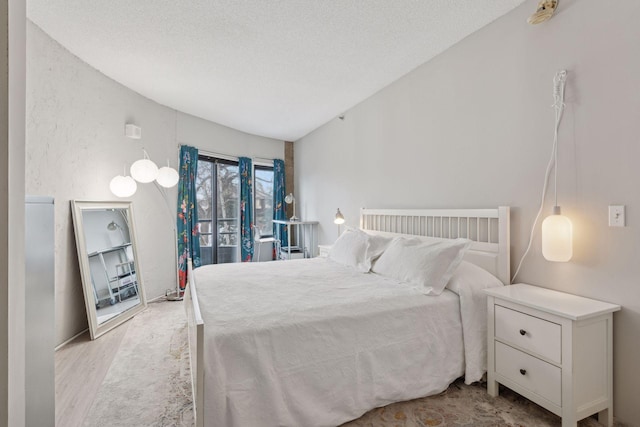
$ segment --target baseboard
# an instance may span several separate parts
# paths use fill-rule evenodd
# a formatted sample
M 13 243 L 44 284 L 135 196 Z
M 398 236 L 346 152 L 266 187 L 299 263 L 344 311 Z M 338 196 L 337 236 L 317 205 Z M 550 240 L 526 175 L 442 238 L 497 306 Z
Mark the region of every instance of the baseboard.
M 147 300 L 147 303 L 151 303 L 166 299 L 166 297 L 165 295 L 161 295 L 159 296 L 152 298 L 154 299 Z
M 55 347 L 55 351 L 57 351 L 80 336 L 89 331 L 89 329 L 87 328 L 83 330 L 70 338 L 62 343 Z

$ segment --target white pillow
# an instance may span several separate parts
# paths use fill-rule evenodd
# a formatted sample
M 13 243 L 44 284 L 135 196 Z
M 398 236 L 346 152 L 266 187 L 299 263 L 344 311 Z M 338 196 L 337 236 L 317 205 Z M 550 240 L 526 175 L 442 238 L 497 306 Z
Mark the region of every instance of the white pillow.
M 368 237 L 369 243 L 369 247 L 367 253 L 367 257 L 372 263 L 381 255 L 391 242 L 394 238 L 380 235 L 371 234 L 364 232 Z
M 442 292 L 449 281 L 453 273 L 460 263 L 465 251 L 471 243 L 468 239 L 458 239 L 428 242 L 415 239 L 395 238 L 385 250 L 372 267 L 372 271 L 381 275 L 411 284 L 426 295 L 438 295 Z
M 359 230 L 349 228 L 338 238 L 329 251 L 328 257 L 332 260 L 344 265 L 354 267 L 357 271 L 365 273 L 370 271 L 371 266 L 371 261 L 367 256 L 367 251 L 369 247 L 369 240 L 367 234 Z
M 460 301 L 462 326 L 465 356 L 465 382 L 472 382 L 480 379 L 486 370 L 487 362 L 487 301 L 487 296 L 481 289 L 503 286 L 502 282 L 496 277 L 482 268 L 466 261 L 462 261 L 446 287 L 459 295 Z
M 474 292 L 478 290 L 494 287 L 503 286 L 503 283 L 495 276 L 486 270 L 476 265 L 466 261 L 462 261 L 457 268 L 445 287 L 459 295 L 463 292 L 467 291 Z

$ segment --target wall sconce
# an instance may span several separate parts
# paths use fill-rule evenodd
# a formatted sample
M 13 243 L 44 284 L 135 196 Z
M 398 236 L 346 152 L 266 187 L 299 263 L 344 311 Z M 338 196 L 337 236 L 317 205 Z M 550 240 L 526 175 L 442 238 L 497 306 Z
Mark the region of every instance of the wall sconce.
M 338 207 L 336 214 L 335 213 L 334 224 L 336 224 L 338 227 L 338 238 L 340 235 L 340 225 L 345 223 L 345 219 L 339 208 Z

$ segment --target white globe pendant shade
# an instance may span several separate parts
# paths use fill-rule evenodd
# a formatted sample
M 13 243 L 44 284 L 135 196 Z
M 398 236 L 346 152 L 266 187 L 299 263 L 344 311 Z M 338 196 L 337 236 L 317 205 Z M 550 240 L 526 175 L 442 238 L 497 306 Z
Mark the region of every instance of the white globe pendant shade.
M 157 183 L 161 186 L 166 188 L 170 188 L 176 185 L 179 180 L 179 176 L 178 172 L 174 169 L 168 166 L 164 166 L 158 170 L 158 173 L 156 179 Z
M 569 218 L 560 214 L 559 207 L 556 214 L 554 209 L 554 214 L 545 218 L 542 224 L 542 252 L 545 259 L 556 262 L 568 262 L 572 257 L 572 224 Z
M 149 183 L 153 181 L 157 178 L 158 174 L 158 168 L 154 162 L 146 158 L 143 158 L 133 163 L 130 169 L 131 177 L 137 181 L 143 183 Z
M 120 197 L 129 197 L 136 193 L 137 185 L 134 179 L 130 176 L 126 176 L 118 175 L 111 180 L 109 186 L 111 191 L 115 196 Z

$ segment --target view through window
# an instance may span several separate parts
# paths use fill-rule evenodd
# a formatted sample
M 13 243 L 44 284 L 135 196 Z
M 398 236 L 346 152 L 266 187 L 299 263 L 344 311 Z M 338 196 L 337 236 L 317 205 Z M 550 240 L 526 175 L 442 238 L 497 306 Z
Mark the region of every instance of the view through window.
M 239 189 L 240 180 L 238 163 L 231 161 L 200 156 L 198 162 L 198 173 L 196 179 L 196 193 L 200 231 L 201 264 L 223 263 L 238 262 L 238 227 L 239 221 L 238 217 Z
M 261 236 L 271 236 L 273 233 L 273 204 L 274 196 L 273 192 L 274 188 L 274 176 L 273 167 L 255 166 L 254 179 L 254 222 L 256 229 Z
M 201 264 L 206 264 L 239 262 L 238 244 L 239 240 L 239 204 L 240 184 L 239 169 L 237 161 L 216 158 L 200 155 L 198 161 L 198 171 L 196 179 L 196 193 L 200 234 Z M 254 223 L 257 231 L 263 236 L 272 235 L 273 201 L 273 167 L 255 166 L 254 175 Z

